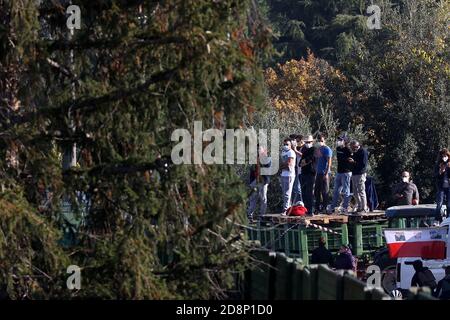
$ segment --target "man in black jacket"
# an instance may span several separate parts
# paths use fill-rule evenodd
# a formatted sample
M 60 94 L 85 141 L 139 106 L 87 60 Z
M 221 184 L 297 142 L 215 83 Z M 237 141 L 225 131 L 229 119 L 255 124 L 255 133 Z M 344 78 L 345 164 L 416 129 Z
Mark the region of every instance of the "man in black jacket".
M 317 161 L 315 155 L 316 149 L 313 144 L 314 144 L 314 140 L 311 134 L 304 139 L 304 145 L 301 150 L 302 155 L 302 159 L 300 163 L 301 169 L 301 185 L 303 200 L 304 204 L 308 211 L 308 214 L 312 215 L 314 212 L 314 190 L 316 175 L 316 165 Z
M 350 187 L 352 172 L 352 165 L 350 162 L 352 153 L 349 148 L 349 140 L 346 134 L 341 134 L 343 135 L 339 136 L 336 142 L 337 168 L 337 173 L 335 177 L 332 203 L 328 209 L 328 213 L 333 213 L 338 204 L 341 193 L 343 197 L 342 213 L 347 213 L 350 199 Z
M 437 297 L 442 300 L 450 300 L 450 266 L 446 266 L 445 269 L 445 277 L 438 282 L 436 290 L 434 296 Z
M 332 254 L 325 246 L 326 242 L 324 238 L 322 236 L 319 241 L 319 246 L 315 249 L 312 252 L 311 260 L 311 264 L 327 264 L 330 266 L 334 265 L 333 264 L 333 258 Z
M 350 144 L 350 148 L 352 152 L 352 156 L 350 161 L 353 165 L 352 172 L 352 181 L 353 193 L 356 199 L 357 207 L 356 212 L 368 212 L 366 192 L 365 189 L 365 183 L 367 174 L 368 158 L 368 153 L 366 149 L 360 146 L 360 142 L 353 140 Z
M 421 260 L 416 260 L 412 262 L 412 264 L 415 270 L 415 273 L 411 281 L 411 287 L 417 287 L 415 286 L 422 287 L 429 287 L 432 291 L 433 292 L 436 288 L 437 287 L 436 280 L 433 274 L 427 267 L 423 267 L 423 264 Z
M 442 220 L 441 213 L 441 208 L 444 202 L 445 197 L 447 201 L 447 217 L 449 212 L 450 204 L 450 152 L 446 149 L 442 149 L 439 153 L 437 163 L 435 169 L 435 175 L 437 191 L 436 201 L 437 205 L 436 208 L 436 216 L 438 220 Z

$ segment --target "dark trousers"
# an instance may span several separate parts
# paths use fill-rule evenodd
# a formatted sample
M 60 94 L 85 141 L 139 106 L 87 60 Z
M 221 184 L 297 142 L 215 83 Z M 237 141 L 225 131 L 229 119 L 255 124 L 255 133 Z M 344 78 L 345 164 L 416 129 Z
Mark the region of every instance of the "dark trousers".
M 314 174 L 306 174 L 302 173 L 300 178 L 303 200 L 304 204 L 308 211 L 308 214 L 313 214 L 314 206 L 314 190 L 315 178 L 316 178 Z
M 447 209 L 446 215 L 449 216 L 450 202 L 450 188 L 439 188 L 436 197 L 437 206 L 436 209 L 436 215 L 441 215 L 441 209 L 444 202 L 444 198 L 446 197 Z
M 315 207 L 317 212 L 317 210 L 321 211 L 326 210 L 327 206 L 329 202 L 329 179 L 330 181 L 329 175 L 317 174 L 315 182 L 314 194 L 315 198 Z

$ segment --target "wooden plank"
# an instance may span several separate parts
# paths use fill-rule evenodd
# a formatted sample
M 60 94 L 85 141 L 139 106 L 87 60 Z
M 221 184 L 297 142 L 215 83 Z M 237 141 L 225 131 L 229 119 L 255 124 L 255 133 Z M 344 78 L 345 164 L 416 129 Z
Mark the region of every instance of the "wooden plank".
M 330 222 L 343 223 L 348 223 L 348 216 L 344 215 L 327 215 L 323 214 L 312 216 L 297 217 L 293 216 L 284 216 L 280 214 L 268 214 L 263 216 L 262 217 L 263 221 L 266 221 L 274 223 L 289 223 L 294 224 L 292 223 L 298 224 L 296 223 L 305 224 L 309 223 L 322 224 L 329 224 Z

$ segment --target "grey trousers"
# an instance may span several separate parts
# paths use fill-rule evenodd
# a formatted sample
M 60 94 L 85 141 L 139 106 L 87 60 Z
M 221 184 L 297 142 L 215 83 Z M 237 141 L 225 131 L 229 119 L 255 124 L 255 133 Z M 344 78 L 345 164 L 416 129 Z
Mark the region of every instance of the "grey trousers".
M 361 175 L 352 175 L 351 181 L 352 179 L 353 192 L 356 202 L 358 210 L 358 211 L 367 210 L 367 201 L 365 189 L 366 173 L 365 173 Z
M 253 188 L 257 189 L 251 193 L 249 200 L 249 206 L 247 212 L 247 213 L 249 217 L 253 217 L 253 216 L 255 212 L 258 200 L 259 200 L 260 204 L 260 215 L 264 215 L 266 213 L 267 207 L 267 196 L 268 184 L 265 184 L 261 183 L 257 184 L 255 180 L 249 185 Z
M 296 176 L 281 176 L 281 183 L 283 198 L 283 211 L 285 211 L 290 207 L 291 203 L 292 191 L 294 183 L 295 177 Z

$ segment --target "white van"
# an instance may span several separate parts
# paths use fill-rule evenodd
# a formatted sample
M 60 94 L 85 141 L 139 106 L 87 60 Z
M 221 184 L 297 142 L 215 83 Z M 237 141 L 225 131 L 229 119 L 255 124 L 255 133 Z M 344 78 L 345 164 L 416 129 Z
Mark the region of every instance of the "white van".
M 442 227 L 447 227 L 447 236 L 446 255 L 446 259 L 441 260 L 429 259 L 423 259 L 419 257 L 398 258 L 396 268 L 396 286 L 398 290 L 408 290 L 411 286 L 411 282 L 412 278 L 415 273 L 413 266 L 409 264 L 404 264 L 407 262 L 411 262 L 417 260 L 421 260 L 424 267 L 428 267 L 435 277 L 437 282 L 442 279 L 445 275 L 444 267 L 450 266 L 450 255 L 449 234 L 448 232 L 450 224 L 450 218 L 446 218 L 439 226 Z

